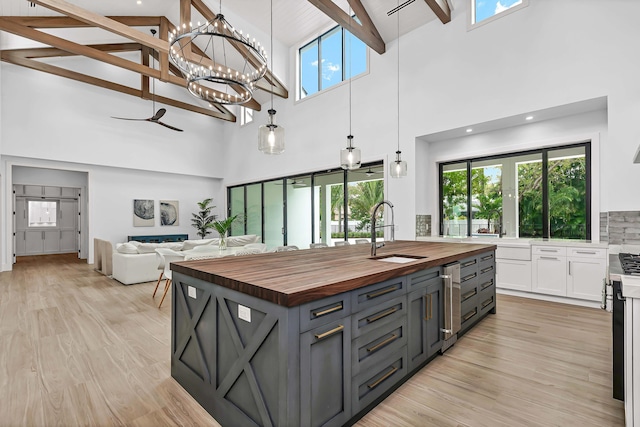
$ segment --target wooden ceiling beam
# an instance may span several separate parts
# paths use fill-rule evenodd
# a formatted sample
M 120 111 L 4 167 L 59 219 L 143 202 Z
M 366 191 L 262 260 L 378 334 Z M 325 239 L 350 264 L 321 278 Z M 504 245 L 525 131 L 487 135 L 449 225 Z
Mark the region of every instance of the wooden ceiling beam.
M 424 0 L 438 18 L 440 19 L 443 24 L 445 24 L 451 21 L 451 11 L 448 4 L 446 0 Z
M 144 99 L 143 92 L 144 91 L 101 79 L 34 60 L 26 58 L 21 49 L 16 51 L 6 50 L 0 52 L 0 60 L 24 67 L 81 82 L 104 88 L 110 90 Z M 213 110 L 189 104 L 168 98 L 156 96 L 157 101 L 168 105 L 220 119 L 232 122 L 236 121 L 235 116 L 228 110 L 221 106 L 216 106 L 218 110 Z M 220 111 L 220 108 L 224 109 L 225 112 Z
M 373 50 L 380 54 L 384 54 L 386 48 L 384 41 L 380 36 L 377 30 L 359 0 L 348 0 L 354 10 L 359 9 L 361 14 L 365 14 L 366 18 L 362 18 L 356 13 L 362 24 L 359 23 L 346 13 L 331 0 L 307 0 L 312 4 L 336 22 L 336 23 L 344 28 L 348 28 L 352 34 L 362 41 Z
M 31 0 L 31 2 L 94 26 L 101 28 L 162 52 L 168 52 L 169 48 L 168 43 L 130 27 L 117 21 L 94 13 L 62 0 Z
M 66 16 L 51 16 L 47 17 L 35 16 L 30 17 L 22 16 L 4 16 L 3 18 L 13 21 L 21 25 L 33 28 L 73 28 L 92 27 L 94 25 Z M 108 18 L 128 26 L 159 26 L 164 17 L 154 16 L 108 16 Z
M 357 18 L 359 19 L 362 24 L 363 30 L 370 32 L 372 37 L 377 40 L 384 42 L 382 38 L 375 25 L 371 19 L 368 13 L 362 4 L 361 0 L 347 0 Z M 349 29 L 348 25 L 346 28 Z

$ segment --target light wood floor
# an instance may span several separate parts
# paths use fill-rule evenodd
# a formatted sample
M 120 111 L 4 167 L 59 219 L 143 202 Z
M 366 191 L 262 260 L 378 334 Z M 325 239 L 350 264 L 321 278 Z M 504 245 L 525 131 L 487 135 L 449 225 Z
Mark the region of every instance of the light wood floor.
M 19 258 L 13 272 L 0 273 L 0 426 L 100 425 L 157 426 L 219 425 L 170 376 L 170 305 L 167 299 L 159 311 L 151 297 L 154 283 L 125 286 L 93 271 L 90 265 L 66 255 Z M 357 426 L 623 426 L 623 404 L 611 398 L 611 345 L 610 314 L 598 310 L 500 295 L 498 299 L 498 314 L 486 318 L 443 356 L 437 358 L 360 421 Z

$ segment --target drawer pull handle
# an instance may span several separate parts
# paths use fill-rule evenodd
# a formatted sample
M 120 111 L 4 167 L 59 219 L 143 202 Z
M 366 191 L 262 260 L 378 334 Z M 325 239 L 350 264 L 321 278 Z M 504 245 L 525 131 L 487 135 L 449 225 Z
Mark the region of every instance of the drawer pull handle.
M 424 294 L 425 304 L 425 316 L 424 320 L 429 320 L 433 317 L 432 300 L 432 294 L 426 294 L 425 296 Z
M 542 252 L 551 252 L 555 253 L 559 251 L 556 249 L 539 249 L 541 253 Z
M 469 261 L 467 262 L 462 264 L 461 267 L 461 268 L 468 267 L 468 266 L 476 264 L 476 260 L 475 259 L 471 261 Z
M 491 299 L 488 299 L 482 303 L 482 308 L 484 308 L 491 304 L 493 302 L 493 298 L 489 298 Z
M 462 301 L 464 301 L 473 296 L 477 294 L 477 290 L 475 287 L 473 290 L 468 292 L 463 295 L 462 296 Z
M 493 266 L 492 266 L 485 268 L 481 270 L 481 273 L 485 273 L 489 271 L 493 270 Z
M 547 257 L 541 256 L 540 259 L 549 260 L 559 261 L 559 259 L 555 257 Z
M 398 369 L 398 367 L 393 367 L 393 368 L 379 379 L 373 383 L 367 385 L 369 389 L 373 389 L 375 388 L 381 383 L 395 373 Z
M 383 318 L 396 312 L 399 309 L 396 307 L 394 307 L 389 310 L 372 317 L 366 318 L 367 323 L 372 323 Z
M 491 286 L 492 284 L 493 286 L 493 280 L 489 280 L 491 281 L 486 282 L 481 285 L 481 290 L 483 290 Z
M 485 256 L 480 259 L 483 261 L 485 261 L 493 258 L 493 254 L 491 254 L 486 256 Z
M 586 254 L 594 255 L 598 254 L 594 251 L 576 251 L 576 253 L 581 254 Z
M 342 303 L 341 303 L 338 305 L 325 310 L 314 312 L 312 313 L 314 317 L 320 317 L 333 312 L 341 310 L 343 307 Z
M 399 336 L 395 334 L 392 335 L 392 336 L 373 346 L 368 348 L 367 349 L 368 352 L 374 352 L 380 348 L 396 340 Z
M 322 339 L 327 337 L 344 329 L 344 325 L 339 325 L 339 326 L 326 332 L 319 334 L 315 334 L 316 339 Z
M 463 317 L 463 321 L 467 321 L 473 317 L 477 314 L 477 309 L 474 309 L 474 311 L 468 313 Z
M 398 289 L 395 285 L 388 288 L 370 294 L 366 294 L 367 299 L 372 299 L 386 294 L 394 291 Z
M 475 273 L 468 275 L 461 279 L 461 282 L 464 282 L 474 278 L 477 276 L 477 273 Z

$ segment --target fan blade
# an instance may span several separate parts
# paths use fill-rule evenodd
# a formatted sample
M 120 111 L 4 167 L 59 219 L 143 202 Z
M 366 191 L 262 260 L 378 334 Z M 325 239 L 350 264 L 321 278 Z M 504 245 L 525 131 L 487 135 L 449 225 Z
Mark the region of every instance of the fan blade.
M 143 119 L 131 118 L 127 118 L 117 117 L 111 116 L 111 118 L 123 120 L 136 121 L 147 121 L 150 119 Z
M 183 132 L 183 130 L 172 126 L 156 120 L 155 123 L 159 124 L 163 126 L 176 131 Z
M 162 108 L 160 108 L 151 119 L 152 121 L 156 121 L 163 117 L 166 112 L 166 109 Z

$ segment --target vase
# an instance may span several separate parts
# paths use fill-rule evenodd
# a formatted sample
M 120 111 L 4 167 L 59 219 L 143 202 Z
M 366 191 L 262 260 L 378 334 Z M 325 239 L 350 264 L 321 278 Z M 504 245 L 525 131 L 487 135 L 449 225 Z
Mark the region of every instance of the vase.
M 219 241 L 219 250 L 226 250 L 227 248 L 227 232 L 223 232 L 225 233 L 220 234 Z

